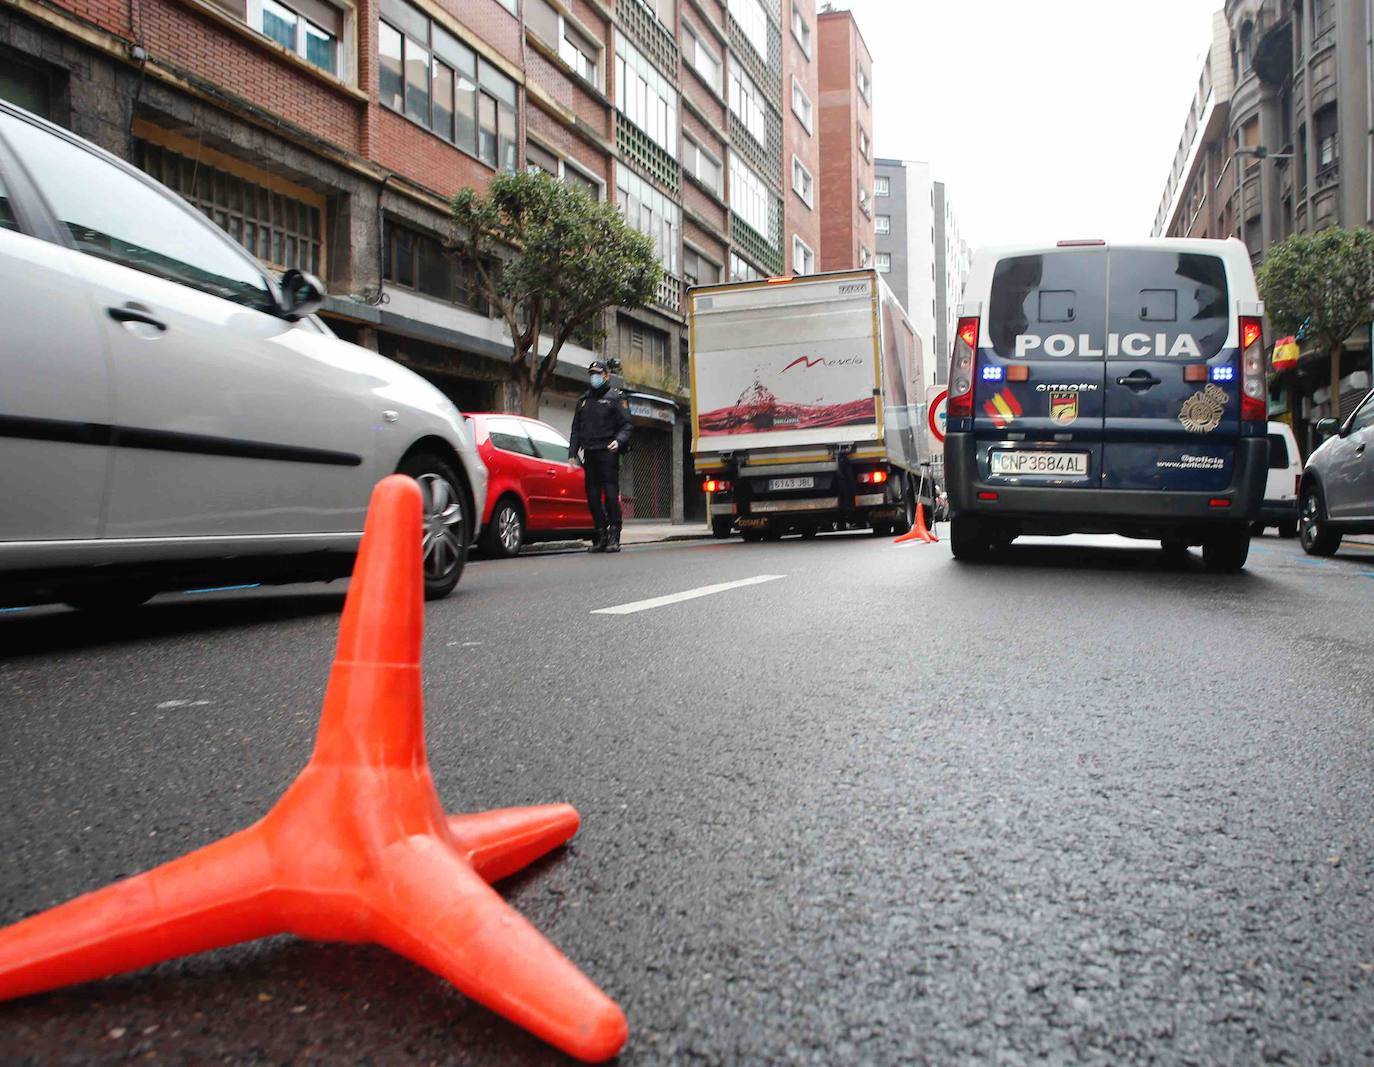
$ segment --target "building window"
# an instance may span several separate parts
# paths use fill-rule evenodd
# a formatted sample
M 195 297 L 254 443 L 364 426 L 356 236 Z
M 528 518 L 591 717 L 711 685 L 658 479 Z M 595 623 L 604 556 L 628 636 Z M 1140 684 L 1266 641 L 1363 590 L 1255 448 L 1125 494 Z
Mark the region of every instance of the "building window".
M 684 22 L 686 41 L 683 51 L 684 57 L 687 62 L 717 94 L 722 93 L 722 63 L 719 55 L 706 44 L 702 35 L 691 26 Z
M 748 41 L 766 65 L 769 61 L 768 38 L 768 19 L 760 0 L 729 0 L 728 7 L 729 14 L 739 26 Z
M 658 145 L 676 160 L 678 151 L 677 140 L 678 93 L 675 88 L 623 34 L 617 30 L 615 55 L 617 107 Z
M 683 266 L 684 280 L 688 286 L 699 285 L 710 285 L 718 283 L 721 279 L 722 271 L 721 266 L 706 258 L 692 248 L 685 248 L 683 255 Z
M 718 196 L 722 194 L 722 184 L 723 168 L 720 159 L 708 152 L 692 138 L 684 136 L 682 158 L 684 169 Z
M 517 0 L 498 0 L 496 1 L 512 15 L 517 15 Z
M 856 70 L 856 76 L 857 86 L 860 94 L 866 102 L 871 102 L 871 85 L 869 77 L 867 73 L 860 65 Z
M 1334 7 L 1333 0 L 1313 0 L 1312 8 L 1314 23 L 1314 36 L 1319 36 L 1331 28 L 1334 23 Z
M 758 280 L 764 277 L 763 273 L 751 264 L 732 252 L 730 256 L 730 281 L 745 281 Z
M 488 314 L 488 306 L 481 297 L 471 272 L 463 269 L 453 257 L 446 253 L 439 239 L 395 223 L 389 217 L 383 223 L 383 278 L 389 283 L 484 314 Z
M 892 267 L 891 260 L 891 254 L 880 252 L 876 254 L 876 268 L 881 273 L 890 273 Z
M 811 28 L 806 20 L 799 4 L 793 0 L 791 11 L 791 31 L 794 38 L 807 58 L 811 58 Z
M 861 125 L 858 129 L 858 144 L 861 155 L 867 161 L 870 157 L 871 147 L 867 133 Z
M 555 178 L 559 178 L 561 169 L 559 158 L 553 153 L 532 141 L 527 141 L 526 148 L 526 170 L 533 173 L 546 173 Z
M 762 179 L 732 150 L 729 155 L 730 179 L 729 205 L 736 214 L 762 237 L 769 239 L 769 195 Z
M 808 207 L 814 207 L 814 177 L 795 154 L 792 158 L 792 188 Z
M 861 245 L 859 251 L 859 267 L 867 267 L 871 259 L 871 254 L 869 250 L 866 246 Z
M 891 217 L 887 215 L 877 215 L 875 219 L 875 232 L 878 234 L 889 234 L 891 231 Z
M 729 102 L 731 110 L 760 145 L 767 145 L 766 120 L 762 93 L 743 70 L 741 64 L 733 63 L 730 68 L 730 83 Z
M 1338 164 L 1338 134 L 1337 111 L 1335 106 L 1329 106 L 1316 114 L 1314 121 L 1314 130 L 1317 147 L 1317 173 L 1321 174 Z
M 381 105 L 404 115 L 495 168 L 514 170 L 518 167 L 518 128 L 516 83 L 443 28 L 403 0 L 382 0 L 378 36 L 379 64 L 378 82 Z
M 793 274 L 802 275 L 815 273 L 816 259 L 813 250 L 803 242 L 799 236 L 794 235 L 792 246 Z
M 527 27 L 558 52 L 559 57 L 581 77 L 596 87 L 600 87 L 600 69 L 601 45 L 593 38 L 585 34 L 547 0 L 526 0 L 525 18 Z
M 294 268 L 314 273 L 321 272 L 323 241 L 322 208 L 255 181 L 225 171 L 149 141 L 135 140 L 135 162 L 141 170 L 175 191 L 262 262 L 278 272 Z
M 811 134 L 813 128 L 813 115 L 812 102 L 805 92 L 797 77 L 793 74 L 792 81 L 792 110 L 806 131 Z
M 563 180 L 565 184 L 574 189 L 582 191 L 594 201 L 600 201 L 602 197 L 602 183 L 590 175 L 584 172 L 569 161 L 563 160 Z
M 890 195 L 890 181 L 889 176 L 875 176 L 875 196 L 886 197 Z
M 630 227 L 651 238 L 664 270 L 670 275 L 677 276 L 679 272 L 679 248 L 681 237 L 681 208 L 656 188 L 623 165 L 617 165 L 617 203 Z
M 245 5 L 238 8 L 249 25 L 297 56 L 336 77 L 340 76 L 340 42 L 344 29 L 343 11 L 321 0 L 247 0 Z
M 861 210 L 865 215 L 871 217 L 872 211 L 869 195 L 866 189 L 861 185 L 858 186 L 858 203 Z
M 671 31 L 675 24 L 675 0 L 638 0 L 638 3 L 656 18 L 660 24 Z

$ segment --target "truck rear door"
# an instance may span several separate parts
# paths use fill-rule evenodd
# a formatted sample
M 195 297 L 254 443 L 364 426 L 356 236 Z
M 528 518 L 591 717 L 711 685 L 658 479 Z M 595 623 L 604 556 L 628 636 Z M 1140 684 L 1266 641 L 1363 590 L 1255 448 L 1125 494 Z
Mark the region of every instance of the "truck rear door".
M 1218 256 L 1147 249 L 1117 248 L 1110 252 L 1103 471 L 1103 488 L 1201 492 L 1222 490 L 1230 486 L 1240 425 L 1241 372 L 1239 345 L 1226 346 L 1235 317 L 1231 308 L 1224 261 Z
M 1106 247 L 1076 247 L 1005 258 L 995 266 L 987 315 L 988 346 L 978 353 L 974 391 L 974 425 L 981 479 L 1015 485 L 1096 488 L 1101 478 L 1108 255 Z

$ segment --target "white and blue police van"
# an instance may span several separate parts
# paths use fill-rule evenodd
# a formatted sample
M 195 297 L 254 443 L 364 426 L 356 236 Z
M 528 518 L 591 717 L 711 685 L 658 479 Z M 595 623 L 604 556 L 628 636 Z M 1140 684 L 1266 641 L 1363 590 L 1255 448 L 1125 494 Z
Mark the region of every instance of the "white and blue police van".
M 1252 522 L 1259 520 L 1268 467 L 1266 363 L 1260 302 L 1247 250 L 1236 240 L 1154 239 L 1134 242 L 1062 241 L 1053 246 L 986 247 L 975 254 L 960 310 L 950 366 L 945 463 L 953 555 L 960 560 L 984 559 L 1023 535 L 1109 533 L 1159 541 L 1176 558 L 1199 545 L 1208 570 L 1239 571 L 1247 559 Z

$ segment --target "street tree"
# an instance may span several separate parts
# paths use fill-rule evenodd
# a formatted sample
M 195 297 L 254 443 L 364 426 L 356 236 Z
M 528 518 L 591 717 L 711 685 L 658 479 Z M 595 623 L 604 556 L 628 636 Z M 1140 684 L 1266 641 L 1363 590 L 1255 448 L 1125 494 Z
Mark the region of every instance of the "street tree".
M 1340 367 L 1345 341 L 1354 330 L 1374 319 L 1374 231 L 1362 228 L 1329 228 L 1313 234 L 1295 234 L 1268 249 L 1257 279 L 1269 320 L 1283 333 L 1303 333 L 1316 339 L 1329 354 L 1331 377 L 1331 407 L 1333 418 L 1341 418 L 1339 395 Z
M 503 317 L 512 339 L 511 380 L 519 386 L 521 414 L 537 418 L 541 395 L 552 379 L 561 349 L 577 333 L 599 337 L 604 310 L 613 306 L 642 307 L 652 299 L 662 276 L 652 240 L 629 227 L 614 204 L 599 202 L 543 172 L 497 174 L 482 194 L 470 187 L 457 192 L 450 207 L 455 230 L 449 248 L 473 280 L 475 290 Z M 539 352 L 541 334 L 550 338 L 546 352 Z

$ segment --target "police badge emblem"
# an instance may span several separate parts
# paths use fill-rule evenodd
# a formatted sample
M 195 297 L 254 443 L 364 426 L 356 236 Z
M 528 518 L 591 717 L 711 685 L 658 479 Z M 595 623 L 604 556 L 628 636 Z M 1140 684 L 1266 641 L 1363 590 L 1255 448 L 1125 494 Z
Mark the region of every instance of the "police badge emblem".
M 1224 406 L 1229 402 L 1229 398 L 1223 389 L 1214 384 L 1208 384 L 1204 389 L 1188 397 L 1183 403 L 1178 417 L 1185 430 L 1191 433 L 1210 433 L 1219 426 Z
M 1079 413 L 1079 398 L 1076 392 L 1056 392 L 1050 392 L 1049 418 L 1058 425 L 1069 425 L 1075 421 Z

